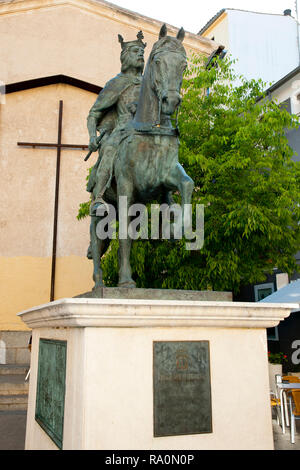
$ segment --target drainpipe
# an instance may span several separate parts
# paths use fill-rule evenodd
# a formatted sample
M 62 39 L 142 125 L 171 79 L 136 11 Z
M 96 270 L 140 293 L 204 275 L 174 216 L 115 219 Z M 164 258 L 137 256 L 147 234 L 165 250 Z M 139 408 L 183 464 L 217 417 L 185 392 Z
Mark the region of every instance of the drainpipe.
M 300 52 L 299 35 L 299 29 L 298 12 L 298 0 L 295 0 L 295 4 L 296 20 L 297 36 L 298 53 L 299 63 L 300 66 Z

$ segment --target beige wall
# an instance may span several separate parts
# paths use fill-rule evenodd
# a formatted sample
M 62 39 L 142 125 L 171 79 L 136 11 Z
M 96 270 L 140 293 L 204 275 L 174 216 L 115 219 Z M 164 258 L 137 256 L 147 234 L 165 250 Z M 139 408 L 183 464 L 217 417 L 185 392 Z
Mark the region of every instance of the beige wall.
M 64 101 L 62 142 L 70 144 L 88 144 L 86 118 L 89 110 L 96 98 L 95 94 L 67 85 L 60 84 L 42 87 L 6 95 L 0 106 L 0 157 L 1 179 L 0 232 L 0 330 L 21 330 L 26 328 L 16 315 L 20 311 L 49 301 L 50 294 L 56 155 L 55 149 L 37 149 L 18 147 L 17 141 L 56 142 L 59 99 Z M 120 45 L 117 38 L 119 32 L 125 41 L 135 39 L 137 32 L 142 28 L 147 44 L 146 59 L 157 36 L 162 23 L 97 0 L 20 0 L 0 2 L 0 37 L 1 43 L 0 54 L 1 72 L 0 81 L 6 84 L 53 75 L 62 74 L 102 86 L 120 71 Z M 69 297 L 92 289 L 92 262 L 85 257 L 89 241 L 89 220 L 77 221 L 76 217 L 79 203 L 88 200 L 89 196 L 85 189 L 87 169 L 95 162 L 95 155 L 88 162 L 84 162 L 85 151 L 75 150 L 62 150 L 58 223 L 57 256 L 55 298 Z M 208 55 L 218 47 L 215 43 L 187 32 L 184 44 L 189 52 L 200 51 Z M 178 30 L 169 26 L 169 34 L 174 36 Z
M 64 74 L 103 86 L 106 81 L 119 71 L 119 64 L 120 46 L 117 39 L 118 32 L 122 35 L 125 41 L 134 39 L 138 31 L 142 29 L 148 46 L 146 52 L 146 58 L 153 44 L 157 39 L 161 23 L 139 15 L 134 15 L 117 7 L 110 6 L 100 1 L 82 0 L 23 0 L 18 2 L 5 2 L 0 5 L 0 38 L 5 40 L 5 47 L 0 47 L 0 63 L 7 66 L 2 68 L 0 80 L 6 83 L 11 83 L 51 75 Z M 216 47 L 215 43 L 191 33 L 187 33 L 184 43 L 188 50 L 195 52 L 200 51 L 209 55 Z M 177 29 L 170 27 L 168 32 L 175 36 Z
M 38 142 L 56 142 L 59 100 L 63 100 L 63 119 L 62 142 L 72 144 L 85 144 L 89 141 L 86 126 L 86 116 L 97 95 L 68 85 L 61 85 L 48 86 L 6 95 L 6 104 L 1 106 L 0 111 L 1 158 L 0 163 L 2 179 L 2 203 L 0 207 L 0 253 L 1 259 L 0 266 L 1 292 L 0 329 L 15 329 L 24 326 L 16 316 L 17 312 L 25 308 L 49 301 L 50 291 L 55 185 L 56 149 L 25 148 L 17 145 L 17 141 Z M 88 163 L 84 162 L 85 150 L 62 150 L 58 219 L 57 260 L 55 298 L 75 295 L 92 287 L 92 264 L 85 256 L 89 241 L 89 220 L 76 221 L 79 203 L 88 200 L 89 196 L 85 189 L 87 169 L 94 163 L 95 155 Z

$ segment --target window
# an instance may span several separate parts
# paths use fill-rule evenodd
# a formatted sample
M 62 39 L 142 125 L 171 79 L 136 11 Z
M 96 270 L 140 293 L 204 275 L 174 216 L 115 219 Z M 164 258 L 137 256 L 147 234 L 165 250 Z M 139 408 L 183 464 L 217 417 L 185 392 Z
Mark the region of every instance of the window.
M 267 330 L 267 340 L 270 341 L 278 341 L 279 339 L 278 331 L 278 327 L 276 326 L 277 327 L 269 328 Z
M 265 298 L 274 292 L 274 284 L 272 283 L 264 283 L 266 284 L 262 284 L 254 286 L 255 300 L 257 302 Z M 278 330 L 278 326 L 273 328 L 268 328 L 267 331 L 267 338 L 268 340 L 277 341 L 279 340 Z
M 265 283 L 267 284 L 262 284 L 254 286 L 255 300 L 257 302 L 265 298 L 274 292 L 274 284 L 272 283 Z
M 291 115 L 291 99 L 289 98 L 279 104 L 279 107 L 282 109 L 286 109 Z

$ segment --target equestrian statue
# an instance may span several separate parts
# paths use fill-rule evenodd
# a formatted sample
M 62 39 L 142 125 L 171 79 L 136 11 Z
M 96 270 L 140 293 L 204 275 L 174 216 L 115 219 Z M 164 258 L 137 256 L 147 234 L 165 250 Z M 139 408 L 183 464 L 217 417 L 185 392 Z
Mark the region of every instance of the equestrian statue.
M 184 28 L 180 29 L 176 37 L 168 37 L 166 25 L 162 25 L 158 40 L 153 46 L 144 72 L 144 52 L 146 45 L 143 41 L 143 33 L 139 32 L 135 41 L 124 42 L 122 35 L 118 36 L 121 47 L 121 73 L 107 83 L 89 112 L 87 123 L 90 138 L 89 147 L 90 153 L 98 150 L 98 159 L 91 171 L 87 187 L 91 195 L 90 217 L 90 244 L 87 256 L 92 259 L 94 267 L 93 276 L 95 288 L 103 286 L 101 264 L 101 258 L 109 246 L 110 238 L 101 239 L 97 235 L 97 225 L 100 219 L 99 208 L 108 209 L 112 204 L 118 219 L 121 210 L 120 201 L 122 197 L 127 196 L 127 207 L 137 203 L 147 203 L 156 200 L 172 204 L 172 192 L 180 191 L 183 217 L 187 217 L 184 206 L 191 203 L 194 182 L 186 173 L 178 161 L 179 133 L 177 126 L 172 124 L 172 116 L 177 113 L 181 100 L 180 90 L 184 71 L 187 65 L 186 53 L 182 43 L 185 35 Z M 119 287 L 135 287 L 130 265 L 131 237 L 119 238 Z M 125 219 L 128 228 L 131 219 L 127 212 Z

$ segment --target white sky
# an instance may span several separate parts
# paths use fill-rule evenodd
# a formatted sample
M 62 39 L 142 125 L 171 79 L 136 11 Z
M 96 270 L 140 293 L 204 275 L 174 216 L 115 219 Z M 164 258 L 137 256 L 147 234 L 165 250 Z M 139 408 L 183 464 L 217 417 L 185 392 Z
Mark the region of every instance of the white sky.
M 108 0 L 112 3 L 154 19 L 162 21 L 174 26 L 179 27 L 183 26 L 185 30 L 196 34 L 217 12 L 223 8 L 232 8 L 267 13 L 282 14 L 285 9 L 292 9 L 292 16 L 296 17 L 295 10 L 296 0 Z M 298 15 L 300 19 L 300 2 L 298 1 Z

